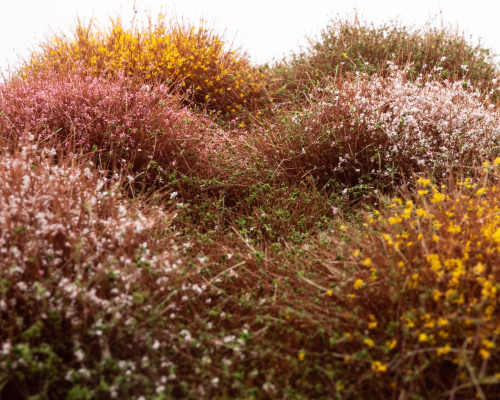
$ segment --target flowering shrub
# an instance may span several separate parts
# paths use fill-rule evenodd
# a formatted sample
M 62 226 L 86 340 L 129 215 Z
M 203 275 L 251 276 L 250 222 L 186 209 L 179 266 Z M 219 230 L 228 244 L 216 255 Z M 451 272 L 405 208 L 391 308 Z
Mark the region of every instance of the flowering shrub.
M 341 297 L 348 316 L 337 326 L 341 332 L 332 350 L 345 356 L 344 369 L 354 374 L 345 373 L 345 386 L 355 387 L 353 376 L 363 376 L 357 387 L 363 394 L 375 390 L 385 394 L 406 392 L 431 398 L 442 392 L 461 398 L 490 398 L 495 396 L 500 386 L 500 355 L 498 351 L 500 283 L 500 226 L 499 209 L 500 189 L 498 185 L 500 158 L 496 158 L 493 166 L 487 166 L 476 180 L 462 179 L 448 187 L 433 184 L 430 179 L 419 178 L 413 198 L 393 198 L 381 212 L 376 211 L 367 217 L 367 236 L 355 237 L 349 245 L 345 244 L 341 257 L 351 272 L 347 279 L 340 279 L 340 273 L 333 276 L 335 288 L 331 295 Z M 342 230 L 348 235 L 350 231 L 345 225 Z
M 500 73 L 492 51 L 483 47 L 481 43 L 471 43 L 464 33 L 451 26 L 434 27 L 432 21 L 421 27 L 403 26 L 399 20 L 391 21 L 378 25 L 359 18 L 355 15 L 344 19 L 338 18 L 331 20 L 328 26 L 322 30 L 319 38 L 311 38 L 309 46 L 301 53 L 292 55 L 276 66 L 277 76 L 275 84 L 278 89 L 284 88 L 298 95 L 304 89 L 310 89 L 316 81 L 328 76 L 345 75 L 356 71 L 377 74 L 387 70 L 387 61 L 393 62 L 401 67 L 411 62 L 412 66 L 407 75 L 415 77 L 430 74 L 436 79 L 469 79 L 477 88 L 488 89 L 494 85 L 493 80 L 499 78 Z
M 0 134 L 3 138 L 20 136 L 26 129 L 36 131 L 41 141 L 53 136 L 67 146 L 76 145 L 80 151 L 95 152 L 97 160 L 106 168 L 128 167 L 140 175 L 140 181 L 151 182 L 157 179 L 162 182 L 165 175 L 175 169 L 182 173 L 188 173 L 197 167 L 204 154 L 202 148 L 204 137 L 210 133 L 209 124 L 182 107 L 176 97 L 170 94 L 165 86 L 149 87 L 145 85 L 134 85 L 130 79 L 120 75 L 110 79 L 85 76 L 80 73 L 72 73 L 62 76 L 55 73 L 50 73 L 43 76 L 31 76 L 26 80 L 16 79 L 0 84 Z
M 204 291 L 205 286 L 191 285 L 191 273 L 185 270 L 184 247 L 173 244 L 168 229 L 172 216 L 145 199 L 137 199 L 133 204 L 120 193 L 120 178 L 106 179 L 88 162 L 60 157 L 55 164 L 52 150 L 38 148 L 32 143 L 24 143 L 21 151 L 0 156 L 0 275 L 0 376 L 3 398 L 24 398 L 37 394 L 43 397 L 84 398 L 123 395 L 157 390 L 159 394 L 165 387 L 161 376 L 175 373 L 175 357 L 165 358 L 156 351 L 160 346 L 168 348 L 171 335 L 158 314 L 158 304 L 170 320 L 187 304 L 180 301 L 182 283 L 184 295 L 191 293 L 195 298 Z M 180 329 L 169 322 L 172 332 Z M 145 383 L 141 376 L 150 377 Z M 160 333 L 152 334 L 161 327 Z
M 319 88 L 312 98 L 311 105 L 303 111 L 289 115 L 285 121 L 286 128 L 281 125 L 262 140 L 262 152 L 275 159 L 284 173 L 291 175 L 302 175 L 307 172 L 324 182 L 333 177 L 349 187 L 358 184 L 400 184 L 404 176 L 409 177 L 412 172 L 427 171 L 438 177 L 448 173 L 452 165 L 462 164 L 473 165 L 484 157 L 497 155 L 500 136 L 499 114 L 482 100 L 479 93 L 459 82 L 426 81 L 421 78 L 411 82 L 405 78 L 405 71 L 395 68 L 389 77 L 361 75 L 354 80 L 341 80 L 323 89 Z
M 232 114 L 250 106 L 260 97 L 263 76 L 251 66 L 245 55 L 236 50 L 225 49 L 224 39 L 203 23 L 197 27 L 166 21 L 162 14 L 154 22 L 151 18 L 148 24 L 142 27 L 126 26 L 118 19 L 113 21 L 108 29 L 102 29 L 92 22 L 85 26 L 80 22 L 70 37 L 61 34 L 55 35 L 40 45 L 40 51 L 34 53 L 28 67 L 36 71 L 54 70 L 66 73 L 78 67 L 83 67 L 91 76 L 111 75 L 122 73 L 148 81 L 175 84 L 192 100 L 198 104 L 211 110 Z

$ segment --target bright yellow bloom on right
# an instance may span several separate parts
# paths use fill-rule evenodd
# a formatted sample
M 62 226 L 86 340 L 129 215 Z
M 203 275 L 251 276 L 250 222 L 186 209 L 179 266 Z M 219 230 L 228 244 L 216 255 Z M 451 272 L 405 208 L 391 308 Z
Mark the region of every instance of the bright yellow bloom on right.
M 363 286 L 364 282 L 363 280 L 359 279 L 357 279 L 354 283 L 353 287 L 354 287 L 355 290 L 357 290 L 361 288 Z

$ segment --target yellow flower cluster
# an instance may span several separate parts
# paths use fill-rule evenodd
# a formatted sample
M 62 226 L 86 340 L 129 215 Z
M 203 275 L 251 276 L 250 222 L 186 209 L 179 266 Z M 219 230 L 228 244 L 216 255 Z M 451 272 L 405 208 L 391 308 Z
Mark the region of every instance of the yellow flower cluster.
M 499 316 L 500 294 L 500 186 L 494 184 L 500 163 L 499 157 L 493 164 L 487 163 L 480 176 L 475 179 L 468 178 L 448 187 L 434 185 L 427 179 L 418 179 L 414 200 L 392 199 L 385 215 L 370 218 L 371 226 L 378 231 L 384 245 L 384 259 L 371 256 L 374 262 L 380 264 L 397 262 L 398 273 L 406 285 L 406 289 L 418 293 L 432 293 L 433 313 L 418 314 L 416 306 L 401 317 L 406 327 L 414 331 L 418 342 L 436 346 L 438 356 L 448 356 L 451 348 L 448 340 L 452 339 L 452 323 L 471 340 L 480 340 L 481 345 L 477 353 L 484 359 L 488 358 L 495 344 L 490 340 L 500 334 Z
M 462 178 L 447 185 L 436 185 L 429 179 L 418 178 L 414 192 L 405 199 L 397 197 L 384 202 L 387 208 L 367 214 L 367 230 L 362 237 L 352 235 L 344 253 L 350 269 L 355 271 L 348 282 L 337 282 L 346 288 L 345 298 L 346 308 L 343 313 L 342 330 L 351 341 L 340 340 L 336 351 L 354 360 L 362 353 L 371 360 L 371 373 L 381 380 L 390 375 L 382 373 L 401 365 L 400 359 L 413 360 L 399 373 L 411 378 L 414 371 L 454 363 L 454 368 L 460 372 L 473 368 L 492 381 L 500 369 L 498 339 L 500 332 L 500 186 L 497 181 L 500 174 L 500 157 L 493 162 L 485 164 L 475 177 Z M 426 356 L 421 359 L 412 357 L 417 351 Z M 359 352 L 352 351 L 355 344 Z
M 81 23 L 78 24 L 71 38 L 64 35 L 55 35 L 41 45 L 41 51 L 33 53 L 28 67 L 38 71 L 53 69 L 60 71 L 69 71 L 82 68 L 91 75 L 105 75 L 110 76 L 118 72 L 147 81 L 169 83 L 181 90 L 189 99 L 211 111 L 222 111 L 231 114 L 250 107 L 260 95 L 264 75 L 252 67 L 244 54 L 224 48 L 225 44 L 222 39 L 202 23 L 199 27 L 181 25 L 175 22 L 168 22 L 161 13 L 155 23 L 150 19 L 149 24 L 141 27 L 125 27 L 120 19 L 113 20 L 109 29 L 101 29 L 92 24 L 85 26 Z

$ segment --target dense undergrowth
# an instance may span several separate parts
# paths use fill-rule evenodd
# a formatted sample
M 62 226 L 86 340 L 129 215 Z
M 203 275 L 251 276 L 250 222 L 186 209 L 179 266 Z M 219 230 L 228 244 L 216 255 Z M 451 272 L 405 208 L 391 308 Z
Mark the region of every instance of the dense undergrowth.
M 57 34 L 45 40 L 18 72 L 0 85 L 0 394 L 7 399 L 165 399 L 182 398 L 447 399 L 494 398 L 500 389 L 500 355 L 498 351 L 500 283 L 499 120 L 496 101 L 497 66 L 488 51 L 465 40 L 461 33 L 445 28 L 406 28 L 394 22 L 379 28 L 354 19 L 334 20 L 310 49 L 271 66 L 253 66 L 242 53 L 225 47 L 223 37 L 205 25 L 194 27 L 160 18 L 140 27 L 113 20 L 109 28 L 79 23 L 72 35 Z

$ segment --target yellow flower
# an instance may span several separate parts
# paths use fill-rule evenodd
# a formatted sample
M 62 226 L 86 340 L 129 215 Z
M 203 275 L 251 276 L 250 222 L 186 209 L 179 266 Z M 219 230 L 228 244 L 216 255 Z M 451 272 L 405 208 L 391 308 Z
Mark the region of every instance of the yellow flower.
M 422 342 L 427 342 L 428 340 L 429 339 L 427 334 L 425 333 L 421 333 L 419 336 L 419 341 Z
M 446 198 L 447 197 L 443 194 L 437 191 L 435 191 L 433 196 L 431 200 L 432 203 L 436 203 L 443 202 Z
M 418 194 L 421 196 L 425 196 L 424 195 L 428 194 L 429 191 L 427 190 L 418 190 Z
M 346 58 L 348 58 L 347 53 L 343 53 L 343 57 Z
M 481 263 L 478 263 L 473 269 L 474 273 L 477 275 L 482 275 L 482 274 L 485 270 L 485 265 Z
M 363 264 L 366 266 L 370 266 L 372 262 L 370 258 L 366 258 L 362 263 Z
M 438 334 L 441 338 L 445 339 L 448 338 L 449 334 L 448 332 L 442 330 L 438 332 Z
M 304 352 L 300 352 L 298 355 L 298 357 L 299 361 L 303 361 L 305 358 L 305 354 Z
M 392 225 L 394 225 L 402 222 L 402 218 L 400 217 L 390 217 L 389 219 L 389 223 Z
M 447 344 L 443 347 L 438 348 L 437 353 L 438 356 L 444 355 L 449 353 L 450 349 L 451 349 L 449 344 Z
M 479 188 L 481 189 L 477 190 L 476 195 L 479 196 L 480 196 L 487 192 L 488 189 L 486 188 Z
M 395 348 L 397 344 L 397 340 L 394 340 L 386 342 L 386 347 L 388 347 L 390 351 L 391 350 Z
M 485 349 L 481 349 L 479 352 L 482 358 L 484 359 L 488 359 L 490 357 L 490 353 L 489 351 Z
M 353 287 L 354 287 L 355 290 L 357 290 L 361 288 L 363 286 L 364 282 L 363 280 L 359 279 L 357 279 L 354 283 Z
M 374 322 L 370 322 L 368 325 L 368 329 L 373 329 L 378 326 L 376 325 L 378 324 L 375 320 Z
M 360 253 L 360 251 L 361 250 L 357 249 L 355 250 L 354 250 L 352 254 L 353 254 L 354 257 L 358 257 Z
M 419 178 L 417 181 L 417 183 L 423 186 L 423 187 L 427 187 L 430 183 L 430 179 Z
M 416 211 L 417 216 L 420 217 L 425 217 L 427 216 L 427 212 L 423 209 L 421 208 L 417 208 Z
M 387 370 L 387 366 L 379 361 L 375 361 L 371 363 L 371 369 L 376 372 L 386 372 Z
M 382 233 L 382 235 L 386 241 L 389 246 L 392 246 L 393 244 L 393 243 L 392 239 L 390 235 L 384 233 L 383 235 Z
M 461 228 L 460 226 L 456 226 L 452 223 L 454 222 L 450 222 L 450 224 L 448 228 L 447 227 L 447 232 L 452 233 L 459 233 L 461 232 Z
M 369 347 L 374 347 L 375 344 L 374 343 L 372 339 L 368 338 L 366 338 L 365 340 L 364 338 L 364 343 Z
M 327 292 L 328 297 L 329 296 L 332 296 L 333 294 L 333 292 L 330 288 Z

